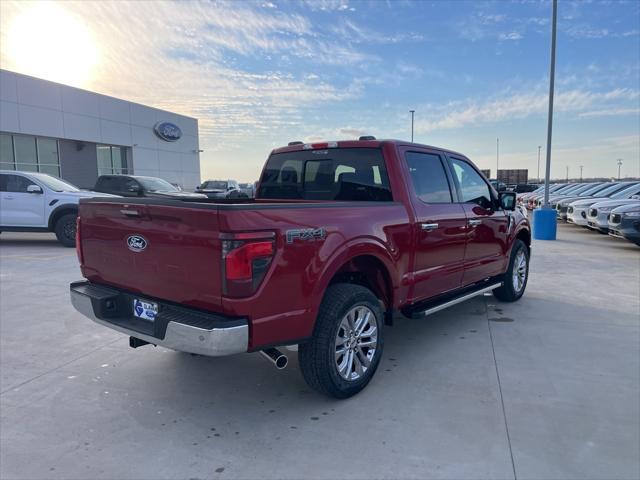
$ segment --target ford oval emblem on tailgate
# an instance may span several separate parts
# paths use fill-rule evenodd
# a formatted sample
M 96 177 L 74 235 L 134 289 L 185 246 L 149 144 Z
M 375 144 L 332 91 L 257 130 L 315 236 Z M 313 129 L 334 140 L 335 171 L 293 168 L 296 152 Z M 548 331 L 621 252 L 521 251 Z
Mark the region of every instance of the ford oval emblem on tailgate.
M 130 235 L 126 240 L 128 248 L 132 251 L 136 252 L 140 252 L 146 249 L 148 242 L 143 236 L 139 235 Z

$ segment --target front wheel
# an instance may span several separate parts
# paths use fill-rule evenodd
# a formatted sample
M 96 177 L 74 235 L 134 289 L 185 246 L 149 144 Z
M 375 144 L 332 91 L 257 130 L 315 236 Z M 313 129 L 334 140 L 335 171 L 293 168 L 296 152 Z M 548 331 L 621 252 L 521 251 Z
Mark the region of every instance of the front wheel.
M 517 301 L 523 294 L 527 285 L 529 269 L 529 251 L 525 243 L 519 239 L 514 242 L 512 250 L 508 269 L 504 276 L 503 285 L 493 291 L 495 297 L 502 301 L 509 302 Z
M 335 284 L 328 288 L 321 305 L 312 339 L 308 342 L 299 345 L 298 359 L 303 376 L 308 385 L 321 393 L 337 398 L 349 398 L 364 389 L 375 373 L 381 358 L 383 345 L 383 313 L 378 300 L 374 294 L 365 287 L 349 284 Z
M 56 221 L 54 229 L 56 236 L 59 242 L 66 247 L 75 247 L 76 224 L 77 214 L 72 213 L 68 214 L 65 214 Z

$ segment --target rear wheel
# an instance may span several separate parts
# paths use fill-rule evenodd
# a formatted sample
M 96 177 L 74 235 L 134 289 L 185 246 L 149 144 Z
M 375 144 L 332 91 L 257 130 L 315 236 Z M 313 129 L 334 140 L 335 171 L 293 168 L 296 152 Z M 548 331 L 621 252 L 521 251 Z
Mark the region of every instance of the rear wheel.
M 503 286 L 493 290 L 494 296 L 500 300 L 507 302 L 513 302 L 518 300 L 523 294 L 527 285 L 529 268 L 529 251 L 526 245 L 523 241 L 518 239 L 514 243 L 512 250 L 508 269 L 504 276 Z
M 306 382 L 317 391 L 336 398 L 347 398 L 356 394 L 366 387 L 376 371 L 382 354 L 383 342 L 382 330 L 383 324 L 383 313 L 378 300 L 374 294 L 365 287 L 349 284 L 336 284 L 328 288 L 320 308 L 313 336 L 309 342 L 299 345 L 298 357 L 301 370 Z
M 54 231 L 58 240 L 66 247 L 75 247 L 76 224 L 77 214 L 73 213 L 69 213 L 64 215 L 57 220 L 55 224 Z

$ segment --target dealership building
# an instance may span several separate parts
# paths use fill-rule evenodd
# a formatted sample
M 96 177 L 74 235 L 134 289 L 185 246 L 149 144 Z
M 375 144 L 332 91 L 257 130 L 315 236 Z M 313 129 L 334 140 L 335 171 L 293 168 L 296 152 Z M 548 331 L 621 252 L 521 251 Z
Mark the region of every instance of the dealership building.
M 191 191 L 200 183 L 200 167 L 198 129 L 197 119 L 99 94 L 0 69 L 0 170 L 38 171 L 61 177 L 82 188 L 92 188 L 98 176 L 104 174 L 130 174 L 160 177 Z

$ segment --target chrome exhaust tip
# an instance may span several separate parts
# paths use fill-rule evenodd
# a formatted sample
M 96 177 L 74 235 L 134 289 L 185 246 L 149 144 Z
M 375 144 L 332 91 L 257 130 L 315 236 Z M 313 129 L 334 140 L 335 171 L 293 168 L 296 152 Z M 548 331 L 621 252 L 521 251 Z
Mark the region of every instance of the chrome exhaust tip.
M 278 370 L 284 369 L 288 364 L 288 357 L 284 354 L 275 348 L 270 348 L 259 351 L 264 357 L 273 363 Z

